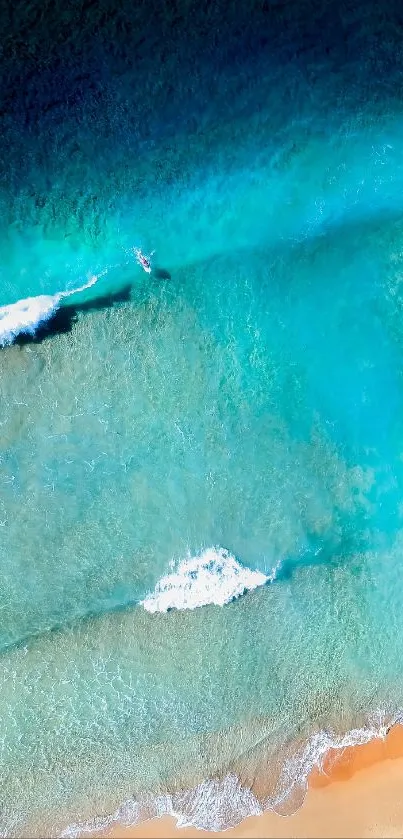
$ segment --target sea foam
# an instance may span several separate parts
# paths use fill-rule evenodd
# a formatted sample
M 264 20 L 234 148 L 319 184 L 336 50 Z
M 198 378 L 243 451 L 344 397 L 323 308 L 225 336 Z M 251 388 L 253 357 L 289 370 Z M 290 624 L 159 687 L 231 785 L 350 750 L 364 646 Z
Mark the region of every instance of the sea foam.
M 85 834 L 98 834 L 114 825 L 134 826 L 154 818 L 169 816 L 175 818 L 177 828 L 194 827 L 200 830 L 223 831 L 236 826 L 246 818 L 271 811 L 281 815 L 289 815 L 302 805 L 308 786 L 308 777 L 315 766 L 322 772 L 324 758 L 331 750 L 342 751 L 347 747 L 361 745 L 376 739 L 384 739 L 392 725 L 403 725 L 403 713 L 399 712 L 390 716 L 379 710 L 379 719 L 368 720 L 368 725 L 348 731 L 343 735 L 337 735 L 329 731 L 322 730 L 313 735 L 292 757 L 285 760 L 278 786 L 271 798 L 259 801 L 248 786 L 244 786 L 233 772 L 221 779 L 207 779 L 188 791 L 156 795 L 144 794 L 137 799 L 130 799 L 121 804 L 113 814 L 96 817 L 90 820 L 71 824 L 58 835 L 63 839 L 77 839 Z M 297 807 L 287 808 L 287 803 L 296 787 L 301 792 Z
M 0 348 L 11 344 L 19 334 L 34 334 L 39 325 L 51 319 L 64 299 L 88 289 L 96 283 L 101 274 L 91 277 L 87 283 L 73 290 L 60 292 L 54 295 L 42 295 L 26 298 L 12 304 L 0 307 Z
M 181 561 L 176 568 L 170 573 L 160 579 L 153 592 L 147 595 L 142 604 L 148 612 L 165 612 L 171 609 L 183 610 L 196 608 L 209 604 L 222 606 L 245 593 L 265 584 L 270 578 L 261 572 L 252 570 L 240 564 L 230 552 L 222 548 L 208 548 L 201 555 Z
M 218 831 L 229 827 L 252 815 L 259 815 L 264 811 L 250 789 L 242 786 L 235 774 L 231 773 L 222 779 L 211 779 L 203 782 L 190 791 L 154 796 L 145 794 L 138 799 L 130 799 L 124 802 L 112 815 L 97 817 L 86 822 L 73 823 L 60 833 L 60 839 L 77 839 L 85 834 L 98 834 L 105 831 L 113 825 L 134 826 L 154 818 L 169 816 L 175 818 L 177 828 L 182 828 L 195 826 L 200 830 Z

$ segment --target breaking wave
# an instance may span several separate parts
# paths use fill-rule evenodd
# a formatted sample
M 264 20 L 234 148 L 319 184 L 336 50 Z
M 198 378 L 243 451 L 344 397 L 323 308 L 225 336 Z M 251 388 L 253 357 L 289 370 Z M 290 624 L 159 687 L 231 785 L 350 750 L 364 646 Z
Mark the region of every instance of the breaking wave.
M 54 295 L 42 295 L 26 298 L 12 304 L 0 307 L 0 348 L 12 344 L 19 334 L 29 334 L 33 335 L 39 326 L 52 318 L 64 299 L 84 291 L 94 285 L 105 272 L 92 276 L 87 283 L 73 290 L 60 292 Z
M 148 612 L 166 612 L 170 609 L 184 610 L 193 609 L 210 604 L 222 606 L 245 593 L 265 584 L 270 578 L 258 571 L 254 571 L 241 565 L 230 552 L 222 548 L 208 548 L 201 555 L 184 560 L 170 573 L 160 579 L 155 588 L 141 603 Z

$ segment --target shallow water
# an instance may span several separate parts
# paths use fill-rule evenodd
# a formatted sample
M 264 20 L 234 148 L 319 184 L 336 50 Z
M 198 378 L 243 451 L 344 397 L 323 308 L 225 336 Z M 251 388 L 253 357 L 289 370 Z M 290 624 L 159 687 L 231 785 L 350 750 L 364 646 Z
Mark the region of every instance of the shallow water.
M 224 827 L 265 806 L 289 813 L 302 799 L 306 772 L 333 737 L 370 737 L 403 709 L 402 634 L 402 385 L 403 223 L 402 108 L 398 98 L 401 46 L 398 10 L 381 18 L 376 4 L 360 10 L 314 6 L 243 10 L 227 3 L 226 11 L 193 9 L 192 31 L 179 13 L 174 31 L 160 9 L 152 27 L 145 12 L 69 8 L 64 19 L 51 10 L 45 23 L 30 5 L 17 23 L 30 50 L 4 48 L 4 128 L 0 142 L 6 163 L 1 190 L 0 307 L 45 294 L 55 316 L 0 350 L 0 649 L 1 832 L 5 835 L 56 835 L 75 823 L 112 813 L 126 800 L 133 801 L 119 817 L 134 820 L 162 807 L 199 826 Z M 157 249 L 151 278 L 139 269 L 130 248 Z M 60 300 L 54 296 L 81 287 L 93 275 L 100 277 L 89 290 Z M 45 28 L 60 35 L 45 52 Z M 221 38 L 205 42 L 220 21 Z

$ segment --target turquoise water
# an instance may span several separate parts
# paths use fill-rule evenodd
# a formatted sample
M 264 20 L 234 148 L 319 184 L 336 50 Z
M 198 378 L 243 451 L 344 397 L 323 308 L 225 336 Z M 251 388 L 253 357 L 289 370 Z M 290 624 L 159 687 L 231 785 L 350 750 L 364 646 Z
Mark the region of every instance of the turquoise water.
M 0 305 L 6 307 L 28 297 L 72 291 L 99 274 L 93 288 L 55 303 L 56 317 L 32 335 L 21 335 L 0 350 L 0 677 L 1 835 L 58 835 L 70 826 L 119 811 L 122 822 L 169 810 L 199 826 L 223 828 L 266 806 L 287 814 L 302 802 L 306 772 L 331 742 L 359 741 L 380 732 L 403 708 L 402 632 L 403 310 L 403 112 L 398 96 L 401 31 L 392 16 L 379 22 L 376 5 L 359 22 L 347 8 L 324 20 L 317 11 L 318 40 L 296 9 L 276 13 L 266 31 L 271 45 L 249 50 L 254 30 L 262 32 L 261 7 L 236 28 L 237 9 L 228 6 L 228 34 L 202 62 L 204 40 L 194 33 L 179 55 L 168 49 L 160 89 L 158 71 L 139 51 L 138 66 L 87 41 L 91 85 L 75 53 L 62 78 L 53 52 L 32 78 L 26 68 L 24 97 L 6 122 L 2 142 L 8 153 L 1 196 Z M 130 249 L 156 250 L 153 275 L 142 273 Z M 157 585 L 168 576 L 170 611 L 161 611 Z M 218 593 L 230 556 L 234 562 L 225 596 Z M 143 21 L 145 44 L 164 50 Z M 249 591 L 230 601 L 235 578 Z M 104 37 L 110 45 L 119 30 L 120 15 Z M 216 24 L 207 21 L 200 10 L 200 32 Z M 205 556 L 210 563 L 206 578 L 198 570 Z

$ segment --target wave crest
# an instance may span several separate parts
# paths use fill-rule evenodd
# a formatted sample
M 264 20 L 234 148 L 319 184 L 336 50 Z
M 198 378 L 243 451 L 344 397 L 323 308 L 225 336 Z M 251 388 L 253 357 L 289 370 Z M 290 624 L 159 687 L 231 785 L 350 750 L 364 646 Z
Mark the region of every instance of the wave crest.
M 254 571 L 241 565 L 230 552 L 222 548 L 209 548 L 200 555 L 181 561 L 175 570 L 160 579 L 155 588 L 141 603 L 148 612 L 166 612 L 170 609 L 186 610 L 193 609 L 210 604 L 222 606 L 245 593 L 265 584 L 269 578 L 259 571 Z
M 0 348 L 11 344 L 19 334 L 34 334 L 39 325 L 51 319 L 64 299 L 88 289 L 96 283 L 102 274 L 92 276 L 88 282 L 78 288 L 68 291 L 60 292 L 54 295 L 41 295 L 20 300 L 18 302 L 0 307 Z

